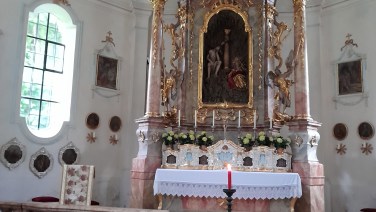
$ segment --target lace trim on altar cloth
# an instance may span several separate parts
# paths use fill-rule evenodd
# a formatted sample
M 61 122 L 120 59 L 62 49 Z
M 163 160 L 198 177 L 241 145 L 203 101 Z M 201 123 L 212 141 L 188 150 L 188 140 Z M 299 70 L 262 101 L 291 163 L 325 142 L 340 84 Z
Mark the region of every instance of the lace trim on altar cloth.
M 196 184 L 189 183 L 163 182 L 159 182 L 154 189 L 154 194 L 173 195 L 179 196 L 198 197 L 226 198 L 226 196 L 222 189 L 228 188 L 224 185 L 204 184 L 194 183 Z M 233 196 L 233 198 L 244 199 L 280 199 L 296 197 L 302 197 L 298 190 L 296 186 L 287 185 L 283 185 L 276 187 L 268 187 L 264 186 L 260 187 L 248 186 L 237 186 L 235 185 L 231 188 L 236 189 L 236 191 Z

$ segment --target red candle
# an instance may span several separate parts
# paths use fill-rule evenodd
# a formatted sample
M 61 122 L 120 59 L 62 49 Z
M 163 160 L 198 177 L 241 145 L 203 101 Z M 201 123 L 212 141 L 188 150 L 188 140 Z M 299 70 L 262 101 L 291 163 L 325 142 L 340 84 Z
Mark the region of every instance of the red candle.
M 232 186 L 232 180 L 231 169 L 231 165 L 229 164 L 227 165 L 228 175 L 228 189 L 230 190 Z

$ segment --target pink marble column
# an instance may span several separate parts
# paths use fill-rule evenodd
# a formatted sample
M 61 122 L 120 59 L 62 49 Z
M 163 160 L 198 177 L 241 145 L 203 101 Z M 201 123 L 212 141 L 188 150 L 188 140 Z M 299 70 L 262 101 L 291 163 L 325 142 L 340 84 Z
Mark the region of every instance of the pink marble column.
M 267 78 L 267 73 L 270 71 L 274 71 L 275 64 L 274 63 L 274 58 L 272 54 L 270 54 L 269 49 L 270 48 L 272 43 L 271 36 L 272 28 L 275 16 L 277 12 L 276 11 L 274 6 L 266 3 L 265 8 L 266 17 L 265 24 L 265 47 L 264 58 L 267 58 L 264 62 L 266 69 L 264 78 Z M 275 102 L 274 99 L 274 86 L 272 82 L 270 86 L 266 85 L 265 86 L 265 90 L 267 90 L 267 93 L 265 97 L 265 101 L 264 108 L 268 109 L 264 111 L 264 115 L 265 119 L 264 120 L 265 124 L 269 124 L 265 122 L 268 122 L 272 117 L 273 119 L 273 110 Z
M 137 120 L 138 126 L 137 132 L 139 147 L 137 157 L 132 160 L 131 181 L 131 192 L 132 192 L 130 204 L 132 208 L 145 208 L 150 209 L 157 208 L 157 200 L 153 193 L 153 186 L 156 169 L 161 166 L 162 150 L 162 144 L 159 140 L 160 136 L 160 132 L 164 130 L 163 118 L 159 115 L 160 105 L 160 87 L 161 81 L 160 76 L 164 66 L 162 56 L 162 32 L 163 28 L 162 21 L 162 16 L 166 0 L 151 0 L 153 8 L 152 33 L 150 55 L 151 57 L 149 69 L 148 88 L 147 94 L 146 111 L 145 116 Z
M 163 131 L 163 119 L 158 117 L 144 117 L 137 120 L 139 127 L 136 132 L 138 137 L 139 149 L 137 157 L 132 160 L 131 181 L 131 189 L 132 193 L 131 198 L 131 208 L 140 208 L 153 209 L 157 208 L 157 200 L 153 193 L 153 186 L 156 169 L 161 166 L 162 154 L 162 143 L 158 140 L 160 137 L 160 132 Z
M 293 154 L 293 164 L 292 162 L 293 172 L 298 172 L 302 180 L 302 190 L 303 196 L 297 200 L 295 207 L 295 211 L 308 212 L 321 212 L 325 211 L 324 196 L 324 169 L 322 164 L 318 162 L 317 153 L 317 147 L 320 139 L 320 135 L 317 130 L 322 124 L 313 120 L 310 115 L 309 98 L 308 63 L 306 37 L 306 14 L 305 10 L 306 0 L 293 0 L 294 10 L 294 51 L 296 59 L 294 72 L 295 90 L 295 115 L 292 121 L 287 124 L 289 127 L 289 136 L 292 140 L 291 146 Z
M 151 38 L 150 59 L 151 57 L 149 68 L 148 83 L 147 96 L 146 107 L 146 111 L 145 115 L 148 117 L 154 117 L 159 116 L 160 102 L 160 87 L 161 81 L 160 76 L 164 66 L 163 61 L 162 54 L 163 48 L 162 50 L 163 31 L 162 16 L 164 9 L 164 5 L 167 0 L 150 0 L 153 5 L 152 33 Z
M 306 13 L 305 9 L 306 4 L 306 0 L 293 0 L 294 8 L 294 48 L 296 59 L 294 75 L 295 81 L 295 118 L 300 119 L 310 119 L 310 111 L 309 92 L 308 69 L 307 49 L 306 36 Z

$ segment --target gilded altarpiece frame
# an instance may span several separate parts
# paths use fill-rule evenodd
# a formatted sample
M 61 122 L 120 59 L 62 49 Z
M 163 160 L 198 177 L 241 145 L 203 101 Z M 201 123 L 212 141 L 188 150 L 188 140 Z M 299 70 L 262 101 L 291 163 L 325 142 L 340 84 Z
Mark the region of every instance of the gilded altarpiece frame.
M 199 35 L 199 55 L 198 78 L 198 109 L 205 117 L 208 110 L 220 109 L 245 110 L 242 116 L 246 115 L 246 111 L 250 113 L 253 106 L 253 70 L 252 65 L 253 61 L 252 30 L 248 22 L 248 14 L 235 5 L 229 4 L 223 4 L 214 8 L 204 16 L 204 22 Z

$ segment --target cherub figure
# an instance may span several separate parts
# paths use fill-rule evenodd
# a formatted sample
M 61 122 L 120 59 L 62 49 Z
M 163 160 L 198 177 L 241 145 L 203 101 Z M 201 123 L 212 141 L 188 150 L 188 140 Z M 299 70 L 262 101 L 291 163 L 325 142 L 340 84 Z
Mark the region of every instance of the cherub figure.
M 283 73 L 282 73 L 278 67 L 277 66 L 274 72 L 270 71 L 268 74 L 268 77 L 278 89 L 278 92 L 276 93 L 274 98 L 279 101 L 282 105 L 282 113 L 284 114 L 287 107 L 290 107 L 291 103 L 291 97 L 289 89 L 293 82 L 292 80 L 287 79 L 291 74 L 293 72 L 294 66 L 294 54 L 293 50 L 291 50 L 285 64 L 287 69 L 287 71 Z

